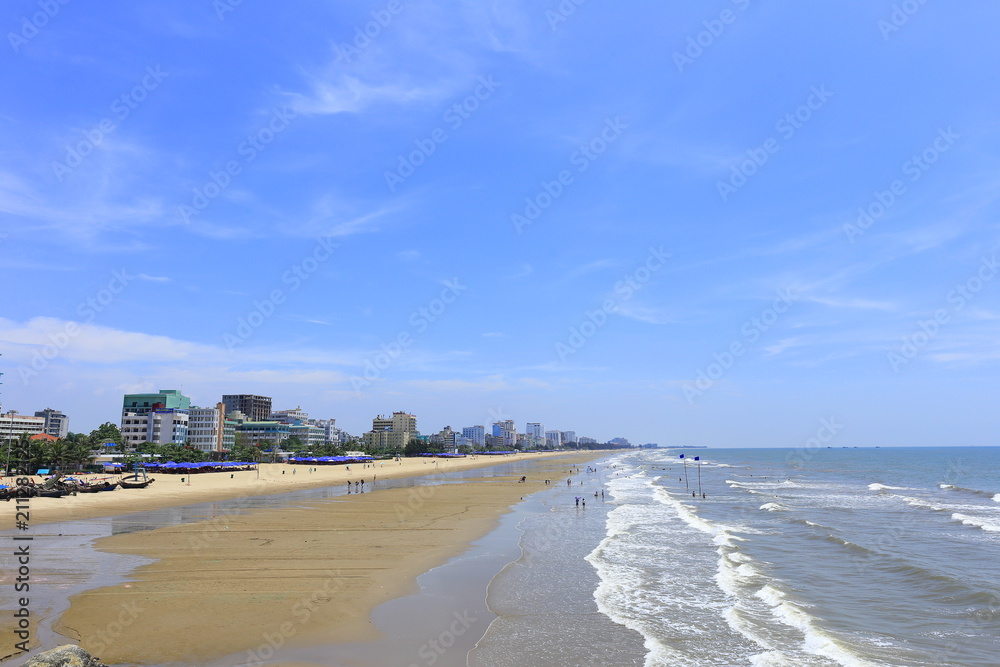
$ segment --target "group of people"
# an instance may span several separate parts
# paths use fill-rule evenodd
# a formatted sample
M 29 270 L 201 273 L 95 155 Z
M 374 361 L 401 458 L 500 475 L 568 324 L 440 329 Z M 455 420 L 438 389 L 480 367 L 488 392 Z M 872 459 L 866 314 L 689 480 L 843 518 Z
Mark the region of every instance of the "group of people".
M 365 482 L 362 478 L 362 480 L 356 480 L 353 482 L 354 486 L 354 493 L 364 493 L 364 486 Z M 346 483 L 347 485 L 347 492 L 349 495 L 352 491 L 352 483 L 349 479 Z M 358 490 L 360 485 L 360 491 Z

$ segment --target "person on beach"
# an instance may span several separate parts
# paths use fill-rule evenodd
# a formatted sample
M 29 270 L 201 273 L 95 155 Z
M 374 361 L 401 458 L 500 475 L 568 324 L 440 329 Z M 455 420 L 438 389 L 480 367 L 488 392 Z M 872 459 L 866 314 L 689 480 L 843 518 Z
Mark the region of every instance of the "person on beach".
M 579 506 L 581 498 L 578 495 L 576 498 L 575 496 L 576 506 Z

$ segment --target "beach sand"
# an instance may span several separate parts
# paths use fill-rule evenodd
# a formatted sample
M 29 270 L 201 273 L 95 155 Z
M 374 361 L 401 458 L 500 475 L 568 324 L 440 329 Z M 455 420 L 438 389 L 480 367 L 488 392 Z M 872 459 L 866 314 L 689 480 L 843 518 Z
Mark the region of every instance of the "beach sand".
M 595 460 L 602 452 L 564 455 L 520 455 L 516 460 L 529 461 L 527 484 L 518 483 L 519 476 L 479 477 L 442 485 L 371 490 L 371 479 L 447 472 L 512 462 L 512 457 L 434 462 L 406 460 L 376 468 L 327 468 L 310 474 L 306 467 L 264 466 L 259 483 L 248 473 L 194 476 L 190 488 L 173 476 L 160 476 L 150 489 L 41 500 L 37 522 L 84 518 L 240 496 L 338 484 L 364 478 L 367 492 L 305 503 L 289 508 L 225 514 L 208 521 L 110 537 L 97 542 L 100 550 L 146 556 L 157 560 L 134 573 L 134 582 L 92 590 L 72 598 L 70 608 L 53 627 L 108 663 L 144 664 L 174 662 L 201 664 L 214 658 L 242 652 L 241 664 L 269 655 L 272 646 L 369 641 L 379 636 L 370 619 L 371 611 L 382 602 L 416 592 L 416 577 L 466 550 L 471 543 L 490 532 L 504 513 L 521 498 L 545 488 L 544 479 L 564 481 L 571 466 Z

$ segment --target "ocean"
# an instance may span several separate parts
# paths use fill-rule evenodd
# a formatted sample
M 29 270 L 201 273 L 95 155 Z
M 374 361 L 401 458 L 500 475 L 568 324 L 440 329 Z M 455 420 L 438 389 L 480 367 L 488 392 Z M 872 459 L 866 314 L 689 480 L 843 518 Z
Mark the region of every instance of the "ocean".
M 487 593 L 487 606 L 497 617 L 467 658 L 472 667 L 568 665 L 721 666 L 1000 666 L 1000 448 L 877 448 L 648 450 L 613 455 L 598 462 L 596 473 L 583 470 L 531 499 L 535 507 L 519 522 L 521 555 L 492 578 Z
M 493 533 L 477 541 L 469 551 L 420 577 L 420 593 L 383 604 L 372 616 L 387 638 L 373 643 L 283 648 L 270 664 L 298 663 L 358 667 L 469 667 L 902 666 L 1000 666 L 1000 448 L 952 448 L 647 450 L 616 453 L 571 471 L 515 506 Z M 44 526 L 46 565 L 55 575 L 36 590 L 33 602 L 46 616 L 36 634 L 48 646 L 61 643 L 50 627 L 72 593 L 121 582 L 146 559 L 94 551 L 94 538 L 204 520 L 220 512 L 285 507 L 343 495 L 340 486 L 198 505 Z M 385 486 L 418 486 L 532 471 L 520 462 L 489 469 L 388 481 Z M 246 651 L 212 661 L 211 667 L 245 665 Z

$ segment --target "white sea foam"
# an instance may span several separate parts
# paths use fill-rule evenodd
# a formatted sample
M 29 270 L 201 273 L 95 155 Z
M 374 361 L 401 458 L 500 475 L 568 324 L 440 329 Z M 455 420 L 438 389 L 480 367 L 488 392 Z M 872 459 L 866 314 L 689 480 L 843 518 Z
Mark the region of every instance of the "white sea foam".
M 1000 532 L 1000 525 L 978 517 L 973 517 L 959 513 L 953 513 L 951 519 L 960 522 L 965 525 L 974 526 L 988 532 Z
M 785 593 L 767 584 L 757 592 L 756 596 L 772 607 L 772 615 L 781 622 L 802 632 L 803 636 L 803 649 L 809 653 L 829 658 L 847 667 L 874 667 L 871 663 L 854 654 L 838 643 L 836 639 L 817 627 L 813 621 L 817 620 L 800 606 L 786 599 Z
M 787 667 L 795 662 L 780 651 L 771 650 L 757 655 L 749 656 L 750 664 L 754 667 Z
M 777 511 L 785 511 L 788 509 L 786 507 L 778 503 L 770 502 L 772 503 L 766 503 L 760 506 L 758 509 L 772 512 Z
M 1000 492 L 992 497 L 992 500 L 995 502 L 1000 503 Z
M 914 507 L 925 509 L 930 509 L 936 511 L 948 511 L 948 508 L 920 499 L 907 496 L 896 496 L 903 500 L 908 504 Z
M 873 483 L 868 485 L 868 489 L 872 491 L 897 490 L 910 490 L 909 487 L 903 487 L 891 486 L 879 483 Z

